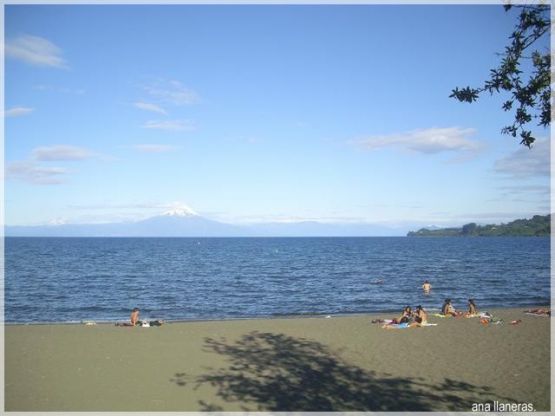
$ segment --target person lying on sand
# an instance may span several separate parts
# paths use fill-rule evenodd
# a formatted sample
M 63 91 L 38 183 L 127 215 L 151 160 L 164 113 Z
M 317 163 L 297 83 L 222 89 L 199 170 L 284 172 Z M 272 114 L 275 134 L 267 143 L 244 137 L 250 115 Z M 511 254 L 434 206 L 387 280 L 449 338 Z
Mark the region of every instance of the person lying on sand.
M 526 310 L 525 313 L 530 314 L 545 316 L 549 316 L 551 315 L 551 311 L 548 309 L 538 308 L 540 309 L 534 309 Z
M 468 299 L 468 311 L 463 315 L 468 318 L 478 316 L 478 310 L 475 303 L 473 299 Z

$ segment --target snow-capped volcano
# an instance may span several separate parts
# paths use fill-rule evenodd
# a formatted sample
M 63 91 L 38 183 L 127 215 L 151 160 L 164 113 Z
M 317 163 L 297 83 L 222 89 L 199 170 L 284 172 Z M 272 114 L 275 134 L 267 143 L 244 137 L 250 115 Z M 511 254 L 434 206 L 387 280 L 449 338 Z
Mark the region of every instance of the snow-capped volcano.
M 181 205 L 172 208 L 169 210 L 164 212 L 162 215 L 164 216 L 185 217 L 198 216 L 200 215 L 186 205 Z
M 183 203 L 176 202 L 167 206 L 167 210 L 161 214 L 134 222 L 123 222 L 96 224 L 74 224 L 62 222 L 41 226 L 5 226 L 5 235 L 9 236 L 64 237 L 252 237 L 283 236 L 287 237 L 302 236 L 361 236 L 384 235 L 400 235 L 405 231 L 395 230 L 382 226 L 367 224 L 347 224 L 321 223 L 314 221 L 305 221 L 286 223 L 262 223 L 255 225 L 237 225 L 225 223 L 205 218 Z

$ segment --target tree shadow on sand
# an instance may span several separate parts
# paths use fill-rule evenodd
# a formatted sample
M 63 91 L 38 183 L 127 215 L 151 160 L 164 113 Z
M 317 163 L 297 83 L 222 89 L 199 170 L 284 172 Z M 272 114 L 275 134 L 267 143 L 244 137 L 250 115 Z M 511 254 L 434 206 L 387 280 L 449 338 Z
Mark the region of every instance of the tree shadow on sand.
M 182 386 L 192 383 L 197 388 L 206 383 L 217 389 L 217 396 L 227 402 L 238 402 L 244 411 L 401 411 L 405 410 L 416 411 L 449 410 L 470 411 L 473 403 L 485 403 L 494 400 L 513 400 L 494 395 L 489 387 L 472 385 L 464 382 L 447 379 L 442 383 L 435 385 L 427 383 L 421 378 L 400 378 L 365 370 L 347 363 L 323 344 L 302 338 L 294 338 L 283 334 L 265 333 L 253 331 L 234 343 L 227 343 L 224 338 L 218 340 L 211 338 L 206 339 L 205 351 L 217 353 L 226 356 L 230 362 L 229 369 L 208 369 L 208 373 L 195 377 L 190 377 L 185 373 L 176 373 L 171 381 Z M 201 409 L 207 411 L 224 410 L 219 406 L 199 401 Z

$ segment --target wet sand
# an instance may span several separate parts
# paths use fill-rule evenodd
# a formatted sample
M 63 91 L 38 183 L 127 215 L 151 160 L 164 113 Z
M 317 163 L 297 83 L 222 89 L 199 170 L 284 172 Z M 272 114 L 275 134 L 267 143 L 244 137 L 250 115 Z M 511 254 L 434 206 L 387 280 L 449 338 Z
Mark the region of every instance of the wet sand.
M 160 327 L 142 328 L 117 327 L 107 324 L 93 325 L 6 325 L 5 330 L 5 411 L 368 411 L 473 411 L 473 405 L 489 406 L 513 404 L 532 405 L 536 411 L 549 411 L 550 404 L 550 318 L 525 315 L 522 309 L 489 310 L 505 324 L 484 326 L 476 319 L 430 317 L 430 322 L 439 323 L 436 327 L 385 330 L 370 321 L 376 317 L 391 318 L 391 314 L 380 314 L 333 317 L 169 323 Z M 508 324 L 515 319 L 523 320 L 518 326 Z

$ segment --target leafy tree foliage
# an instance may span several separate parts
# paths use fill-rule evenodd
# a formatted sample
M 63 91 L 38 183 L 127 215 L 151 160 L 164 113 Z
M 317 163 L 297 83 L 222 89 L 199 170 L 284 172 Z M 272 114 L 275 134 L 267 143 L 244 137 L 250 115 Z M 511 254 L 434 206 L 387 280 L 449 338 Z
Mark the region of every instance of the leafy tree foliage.
M 474 103 L 483 92 L 487 91 L 491 94 L 502 92 L 510 93 L 510 97 L 504 103 L 502 107 L 504 111 L 509 111 L 514 109 L 515 115 L 513 123 L 503 128 L 502 133 L 515 137 L 519 135 L 521 139 L 521 144 L 530 147 L 535 140 L 527 126 L 535 119 L 538 126 L 549 127 L 551 118 L 550 59 L 550 52 L 547 47 L 545 51 L 535 50 L 530 52 L 530 48 L 541 38 L 545 35 L 549 35 L 550 25 L 550 5 L 532 5 L 515 6 L 509 5 L 504 6 L 506 11 L 514 7 L 520 9 L 519 19 L 513 32 L 510 37 L 510 43 L 501 55 L 501 61 L 498 67 L 490 70 L 490 78 L 479 88 L 465 87 L 461 89 L 455 88 L 450 96 L 462 102 Z M 523 63 L 525 59 L 530 59 L 532 64 L 528 79 L 524 79 Z
M 462 234 L 465 235 L 472 235 L 473 231 L 474 233 L 478 225 L 475 223 L 471 223 L 464 225 L 462 228 Z
M 480 226 L 475 223 L 470 223 L 465 225 L 461 228 L 449 228 L 430 230 L 424 228 L 417 231 L 408 233 L 408 237 L 466 237 L 475 236 L 479 237 L 496 236 L 550 236 L 551 215 L 542 216 L 536 215 L 529 219 L 520 219 L 504 224 L 496 225 L 492 224 Z

